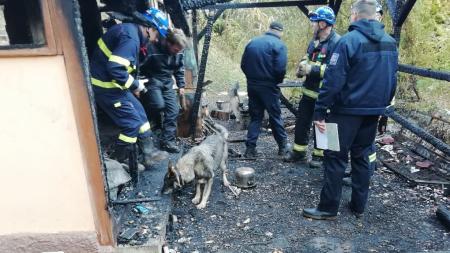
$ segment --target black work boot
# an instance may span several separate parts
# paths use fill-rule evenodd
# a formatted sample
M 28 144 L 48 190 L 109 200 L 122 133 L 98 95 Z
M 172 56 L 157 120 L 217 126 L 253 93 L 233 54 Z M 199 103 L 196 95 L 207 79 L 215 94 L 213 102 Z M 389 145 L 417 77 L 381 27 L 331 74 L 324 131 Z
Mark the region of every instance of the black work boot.
M 361 218 L 363 217 L 363 213 L 362 212 L 358 212 L 354 209 L 351 201 L 350 200 L 347 204 L 348 208 L 349 208 L 353 215 L 355 215 L 356 218 Z
M 336 219 L 337 215 L 336 213 L 332 213 L 318 210 L 317 208 L 305 208 L 304 210 L 303 208 L 303 213 L 302 213 L 304 217 L 310 218 L 318 220 L 332 220 Z
M 314 156 L 313 154 L 311 161 L 309 163 L 310 168 L 321 168 L 322 166 L 323 161 L 323 157 L 318 156 Z
M 278 155 L 280 156 L 284 156 L 288 153 L 291 148 L 291 146 L 285 143 L 286 144 L 279 145 Z
M 307 158 L 306 156 L 306 152 L 301 152 L 293 150 L 293 151 L 290 152 L 283 157 L 283 161 L 286 162 L 306 162 Z
M 155 162 L 161 161 L 167 159 L 169 155 L 167 152 L 159 150 L 158 149 L 154 147 L 152 138 L 150 137 L 146 137 L 144 138 L 140 138 L 138 142 L 144 157 L 144 166 L 148 167 L 149 166 L 150 166 Z
M 249 158 L 256 158 L 260 156 L 260 154 L 256 151 L 256 147 L 247 146 L 246 153 L 245 151 L 244 157 Z
M 111 154 L 111 158 L 118 161 L 119 162 L 123 163 L 127 160 L 129 159 L 130 153 L 133 149 L 132 146 L 134 144 L 127 144 L 123 145 L 116 145 L 114 152 Z
M 161 149 L 171 153 L 179 153 L 180 151 L 180 150 L 174 141 L 168 141 L 166 142 L 162 142 L 161 145 Z

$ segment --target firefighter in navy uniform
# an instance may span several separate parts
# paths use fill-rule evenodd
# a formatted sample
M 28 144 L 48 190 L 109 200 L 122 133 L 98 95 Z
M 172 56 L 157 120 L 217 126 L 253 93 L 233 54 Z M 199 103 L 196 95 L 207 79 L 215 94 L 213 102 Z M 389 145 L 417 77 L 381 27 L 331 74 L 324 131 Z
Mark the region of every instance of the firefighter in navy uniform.
M 143 154 L 145 166 L 149 166 L 154 161 L 166 159 L 168 155 L 167 152 L 161 152 L 154 147 L 151 137 L 150 125 L 148 121 L 144 110 L 141 104 L 133 94 L 139 95 L 141 91 L 145 91 L 145 87 L 142 81 L 136 79 L 133 76 L 139 63 L 139 52 L 141 47 L 147 43 L 157 41 L 159 36 L 165 37 L 168 27 L 168 20 L 159 10 L 151 8 L 142 14 L 152 25 L 151 27 L 130 23 L 126 23 L 115 25 L 108 30 L 98 41 L 98 45 L 94 50 L 90 64 L 91 76 L 91 81 L 97 105 L 101 107 L 106 113 L 121 130 L 117 140 L 115 150 L 111 157 L 123 162 L 128 157 L 134 143 L 138 142 L 140 148 Z
M 256 149 L 257 140 L 259 136 L 265 109 L 269 115 L 269 120 L 273 135 L 278 145 L 278 154 L 284 156 L 288 150 L 287 145 L 287 136 L 281 116 L 280 101 L 280 88 L 276 86 L 283 81 L 286 72 L 287 58 L 287 48 L 281 39 L 283 32 L 283 24 L 274 21 L 270 24 L 269 29 L 265 34 L 253 38 L 246 46 L 241 61 L 241 69 L 245 74 L 247 81 L 247 88 L 249 100 L 249 112 L 251 121 L 248 127 L 246 146 L 246 150 L 244 156 L 248 158 L 253 158 L 259 155 Z
M 147 50 L 148 54 L 141 66 L 141 73 L 150 81 L 144 84 L 149 91 L 141 97 L 142 103 L 152 123 L 152 131 L 159 134 L 161 149 L 165 150 L 172 153 L 177 153 L 180 151 L 176 143 L 176 139 L 177 117 L 180 109 L 176 94 L 173 85 L 175 80 L 180 96 L 184 94 L 185 81 L 184 78 L 184 53 L 183 51 L 187 44 L 187 38 L 181 29 L 173 29 L 168 32 L 167 37 L 154 44 L 149 44 Z
M 298 110 L 298 114 L 296 118 L 295 135 L 293 150 L 284 157 L 284 161 L 289 162 L 306 161 L 307 157 L 307 149 L 309 141 L 310 132 L 315 103 L 317 98 L 319 89 L 322 84 L 322 80 L 326 66 L 331 56 L 333 50 L 340 37 L 332 28 L 336 21 L 334 11 L 328 7 L 320 7 L 308 15 L 314 31 L 314 38 L 310 43 L 307 50 L 307 55 L 300 61 L 297 73 L 297 77 L 307 76 L 302 89 L 303 95 L 299 103 Z M 314 140 L 314 149 L 312 153 L 312 159 L 310 163 L 310 167 L 320 167 L 323 155 L 323 150 L 317 149 L 316 145 Z
M 376 134 L 378 119 L 385 111 L 394 97 L 396 86 L 396 74 L 398 66 L 398 53 L 396 41 L 384 31 L 384 25 L 376 20 L 376 0 L 358 0 L 351 8 L 351 23 L 348 33 L 341 37 L 332 55 L 326 70 L 323 85 L 316 103 L 314 114 L 314 123 L 322 133 L 326 130 L 325 122 L 336 123 L 338 128 L 340 151 L 325 150 L 324 155 L 324 183 L 317 208 L 308 208 L 303 210 L 303 216 L 315 219 L 336 219 L 342 192 L 342 182 L 350 155 L 352 171 L 352 190 L 351 199 L 347 206 L 355 216 L 361 217 L 367 203 L 372 164 L 376 161 L 376 155 L 373 151 L 373 145 Z M 330 110 L 328 116 L 326 110 Z

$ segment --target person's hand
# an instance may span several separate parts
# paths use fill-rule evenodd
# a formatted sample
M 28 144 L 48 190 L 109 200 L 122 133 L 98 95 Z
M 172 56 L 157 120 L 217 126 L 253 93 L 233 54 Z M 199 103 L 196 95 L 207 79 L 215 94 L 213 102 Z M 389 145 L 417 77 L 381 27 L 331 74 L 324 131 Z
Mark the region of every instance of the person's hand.
M 141 92 L 142 91 L 146 89 L 145 85 L 144 85 L 147 81 L 148 83 L 148 79 L 141 79 L 139 80 L 138 81 L 139 85 L 138 86 L 135 90 L 133 90 L 134 95 L 137 97 L 139 97 Z
M 306 62 L 308 61 L 303 61 L 301 62 L 300 62 L 298 70 L 297 75 L 304 76 L 309 75 L 311 72 L 312 67 L 311 65 Z
M 326 130 L 326 125 L 325 120 L 320 120 L 322 121 L 314 121 L 315 126 L 317 126 L 317 127 L 321 133 L 324 133 Z
M 178 91 L 180 96 L 183 96 L 185 92 L 184 88 L 179 88 Z
M 301 77 L 305 76 L 300 73 L 300 67 L 305 61 L 307 64 L 307 59 L 302 59 L 299 63 L 297 67 L 296 74 L 296 76 L 299 78 L 303 78 Z

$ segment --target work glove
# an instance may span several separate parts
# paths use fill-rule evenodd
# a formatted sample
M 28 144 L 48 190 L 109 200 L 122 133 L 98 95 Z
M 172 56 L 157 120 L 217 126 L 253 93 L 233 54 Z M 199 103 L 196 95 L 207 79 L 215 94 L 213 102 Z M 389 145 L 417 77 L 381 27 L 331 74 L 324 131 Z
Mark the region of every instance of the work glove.
M 146 88 L 144 84 L 149 81 L 147 80 L 149 79 L 142 79 L 138 80 L 138 82 L 139 84 L 137 88 L 133 90 L 133 93 L 138 97 L 139 97 L 141 92 L 143 91 L 145 92 L 147 91 Z
M 302 76 L 300 77 L 308 75 L 311 73 L 312 66 L 306 61 L 303 61 L 301 62 L 300 63 L 298 69 L 297 76 Z

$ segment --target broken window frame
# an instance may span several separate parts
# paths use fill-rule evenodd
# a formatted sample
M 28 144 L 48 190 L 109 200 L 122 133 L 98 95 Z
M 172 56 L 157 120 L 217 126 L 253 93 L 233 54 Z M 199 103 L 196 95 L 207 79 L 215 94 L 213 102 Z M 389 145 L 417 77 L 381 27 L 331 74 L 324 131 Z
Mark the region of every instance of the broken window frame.
M 54 37 L 54 32 L 50 16 L 50 10 L 49 5 L 54 5 L 53 0 L 37 0 L 40 6 L 44 32 L 45 43 L 41 45 L 39 44 L 34 45 L 30 44 L 21 45 L 23 44 L 4 46 L 0 47 L 0 57 L 5 57 L 28 56 L 45 56 L 54 55 L 58 54 L 57 46 Z

